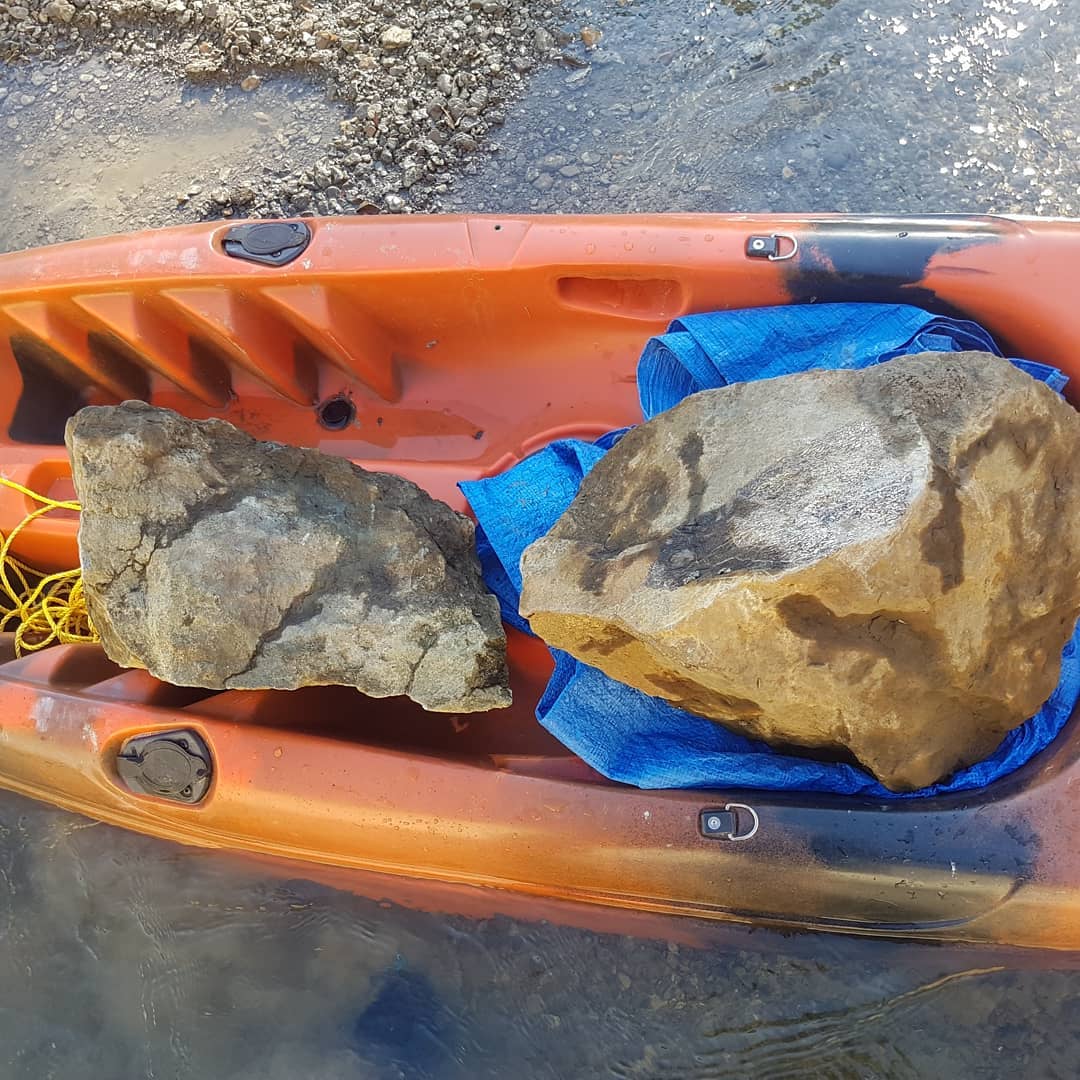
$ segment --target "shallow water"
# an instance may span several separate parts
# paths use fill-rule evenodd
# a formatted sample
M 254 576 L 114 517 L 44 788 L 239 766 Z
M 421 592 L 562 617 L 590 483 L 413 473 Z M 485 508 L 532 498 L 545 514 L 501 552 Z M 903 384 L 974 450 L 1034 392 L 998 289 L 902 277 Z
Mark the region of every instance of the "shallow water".
M 291 1080 L 296 1077 L 568 1078 L 844 1077 L 1075 1077 L 1080 980 L 1074 973 L 1015 969 L 978 953 L 821 936 L 718 930 L 709 949 L 497 917 L 480 919 L 424 914 L 238 864 L 224 856 L 174 847 L 5 795 L 0 796 L 0 1076 L 234 1077 Z
M 338 129 L 342 109 L 301 82 L 273 78 L 260 87 L 257 95 L 222 87 L 195 88 L 152 68 L 128 69 L 97 60 L 82 63 L 58 62 L 0 70 L 0 142 L 6 165 L 0 170 L 0 203 L 8 209 L 0 221 L 0 250 L 198 220 L 209 195 L 218 190 L 230 193 L 243 187 L 247 178 L 286 164 L 291 168 L 314 164 Z
M 427 914 L 120 831 L 0 793 L 0 1077 L 80 1077 L 499 1077 L 738 1078 L 1075 1077 L 1080 1070 L 1080 974 L 1053 968 L 1053 958 L 1003 960 L 964 950 L 739 929 L 716 931 L 708 948 L 501 917 L 482 919 Z M 605 0 L 571 10 L 566 27 L 602 30 L 598 46 L 569 45 L 566 65 L 542 69 L 498 136 L 502 152 L 481 158 L 446 198 L 447 209 L 554 210 L 785 210 L 1078 212 L 1080 110 L 1076 90 L 1080 11 L 1071 0 L 922 0 L 759 2 L 755 0 Z M 0 107 L 1 248 L 192 218 L 190 188 L 242 182 L 246 170 L 271 158 L 290 168 L 314 159 L 338 121 L 335 107 L 298 85 L 267 86 L 253 98 L 134 75 L 126 88 L 111 68 L 0 69 L 2 83 L 34 101 Z
M 599 29 L 604 36 L 591 50 L 580 40 L 566 50 L 568 64 L 541 72 L 498 136 L 502 154 L 455 189 L 449 200 L 456 207 L 507 210 L 608 212 L 612 210 L 928 212 L 986 212 L 1073 215 L 1080 213 L 1080 103 L 1076 90 L 1080 44 L 1080 6 L 1070 0 L 667 0 L 603 0 L 575 6 L 566 27 Z

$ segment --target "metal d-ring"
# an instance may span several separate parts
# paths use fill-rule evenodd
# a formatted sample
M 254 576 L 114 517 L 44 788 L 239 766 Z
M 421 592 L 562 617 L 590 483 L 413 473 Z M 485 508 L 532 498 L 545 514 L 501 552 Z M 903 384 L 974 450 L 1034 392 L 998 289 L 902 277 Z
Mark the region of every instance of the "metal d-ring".
M 722 808 L 726 811 L 732 813 L 737 828 L 739 819 L 738 815 L 740 811 L 744 811 L 749 816 L 751 824 L 749 830 L 744 832 L 731 832 L 724 834 L 721 838 L 732 842 L 745 841 L 750 839 L 756 835 L 760 826 L 760 818 L 756 811 L 748 805 L 739 803 L 728 803 Z
M 769 261 L 785 261 L 793 258 L 797 254 L 799 245 L 796 237 L 790 234 L 786 234 L 774 233 L 774 238 L 778 240 L 784 239 L 790 241 L 792 245 L 791 251 L 786 254 L 771 254 L 767 256 Z

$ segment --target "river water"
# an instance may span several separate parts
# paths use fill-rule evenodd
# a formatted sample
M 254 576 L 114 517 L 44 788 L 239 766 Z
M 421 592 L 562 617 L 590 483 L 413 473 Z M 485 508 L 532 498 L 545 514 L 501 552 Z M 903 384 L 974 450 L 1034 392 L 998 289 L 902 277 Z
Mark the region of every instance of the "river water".
M 1044 958 L 1001 961 L 963 950 L 730 928 L 704 948 L 663 940 L 498 917 L 477 919 L 423 913 L 123 832 L 0 793 L 0 1075 L 6 1080 L 49 1077 L 292 1078 L 300 1077 L 739 1078 L 1075 1077 L 1080 1071 L 1080 976 Z M 447 210 L 556 211 L 711 210 L 989 211 L 1059 215 L 1078 213 L 1080 9 L 1072 0 L 796 0 L 606 0 L 564 9 L 565 61 L 538 70 L 496 137 L 498 153 L 478 156 L 442 201 Z M 132 80 L 126 92 L 105 67 L 40 68 L 28 94 L 29 68 L 1 76 L 34 100 L 0 112 L 0 147 L 9 165 L 0 170 L 0 248 L 188 219 L 191 185 L 208 168 L 233 176 L 269 152 L 312 161 L 338 121 L 336 106 L 293 84 L 272 84 L 259 103 L 212 93 L 191 95 L 166 79 Z M 62 141 L 49 131 L 61 96 Z

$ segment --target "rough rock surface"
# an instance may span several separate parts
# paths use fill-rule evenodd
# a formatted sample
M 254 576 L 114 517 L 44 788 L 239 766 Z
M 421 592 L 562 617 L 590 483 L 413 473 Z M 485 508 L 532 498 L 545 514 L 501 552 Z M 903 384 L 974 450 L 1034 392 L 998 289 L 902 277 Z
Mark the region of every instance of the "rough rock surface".
M 815 372 L 699 393 L 626 435 L 585 480 L 576 499 L 552 530 L 524 552 L 521 610 L 542 638 L 622 681 L 768 743 L 851 754 L 894 791 L 923 787 L 991 753 L 1005 733 L 1036 712 L 1058 682 L 1061 651 L 1080 613 L 1080 415 L 1044 386 L 1003 360 L 980 353 L 907 356 L 865 371 Z
M 510 704 L 504 638 L 496 601 L 482 584 L 471 522 L 402 477 L 370 472 L 316 451 L 258 441 L 221 420 L 190 421 L 169 410 L 130 401 L 119 407 L 86 407 L 68 422 L 67 439 L 76 490 L 83 505 L 79 542 L 90 615 L 109 656 L 121 665 L 143 667 L 168 682 L 214 688 L 294 688 L 304 685 L 345 684 L 377 697 L 406 694 L 435 711 L 477 711 Z

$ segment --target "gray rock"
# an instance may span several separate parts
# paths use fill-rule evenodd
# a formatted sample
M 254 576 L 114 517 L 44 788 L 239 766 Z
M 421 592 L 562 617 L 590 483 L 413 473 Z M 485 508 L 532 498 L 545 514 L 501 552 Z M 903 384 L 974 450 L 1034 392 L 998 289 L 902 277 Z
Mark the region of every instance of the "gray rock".
M 855 154 L 855 147 L 849 140 L 842 136 L 837 136 L 829 139 L 822 148 L 821 155 L 822 161 L 830 168 L 836 171 L 842 170 L 853 158 Z
M 478 145 L 475 139 L 467 133 L 461 132 L 453 136 L 450 140 L 450 145 L 459 151 L 468 152 L 472 152 L 476 150 Z
M 589 474 L 561 520 L 523 554 L 521 611 L 545 640 L 626 683 L 771 744 L 851 753 L 891 789 L 920 788 L 992 753 L 1005 734 L 1035 713 L 1058 683 L 1061 653 L 1080 613 L 1080 415 L 1057 395 L 1010 364 L 986 353 L 907 356 L 864 371 L 821 371 L 702 392 L 627 434 Z
M 768 41 L 764 39 L 757 39 L 744 43 L 741 47 L 743 58 L 749 62 L 755 62 L 761 59 L 767 54 L 769 47 Z
M 295 688 L 306 685 L 348 684 L 376 697 L 406 694 L 430 710 L 466 713 L 509 704 L 505 644 L 496 601 L 483 587 L 470 521 L 401 477 L 364 471 L 341 458 L 255 439 L 221 420 L 190 421 L 171 411 L 130 401 L 122 406 L 84 408 L 69 421 L 66 435 L 76 489 L 83 505 L 79 541 L 86 593 L 93 622 L 111 659 L 127 667 L 143 667 L 167 682 L 220 689 Z

